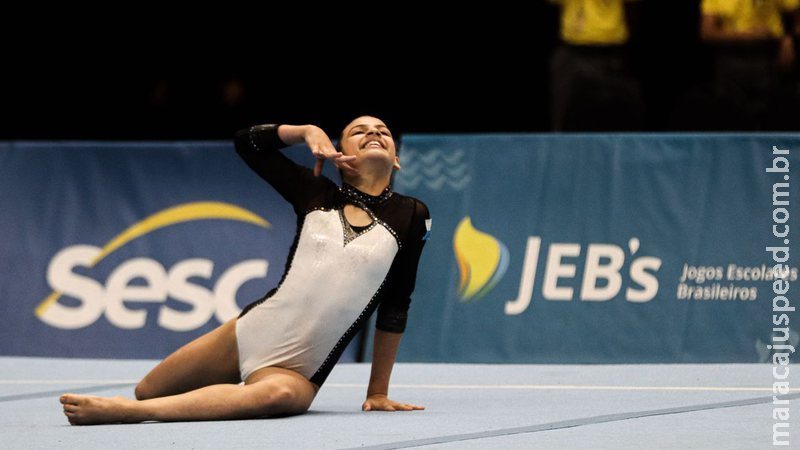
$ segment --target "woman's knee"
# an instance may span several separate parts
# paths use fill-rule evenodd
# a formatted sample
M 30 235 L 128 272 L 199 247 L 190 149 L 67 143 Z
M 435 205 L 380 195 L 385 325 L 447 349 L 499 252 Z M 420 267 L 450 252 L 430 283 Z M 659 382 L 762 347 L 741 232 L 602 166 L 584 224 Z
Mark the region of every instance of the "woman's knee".
M 296 390 L 286 385 L 276 385 L 271 388 L 269 393 L 265 397 L 264 399 L 267 406 L 280 409 L 293 406 L 297 401 L 299 396 Z
M 264 416 L 275 415 L 285 415 L 300 414 L 307 411 L 313 398 L 298 391 L 298 389 L 285 385 L 276 385 L 271 387 L 259 397 L 259 408 Z
M 135 398 L 138 400 L 145 400 L 154 398 L 158 397 L 153 386 L 145 378 L 139 382 L 136 386 L 134 390 Z
M 277 386 L 271 396 L 271 403 L 277 406 L 290 406 L 295 404 L 298 400 L 299 396 L 295 389 L 293 389 L 287 386 Z

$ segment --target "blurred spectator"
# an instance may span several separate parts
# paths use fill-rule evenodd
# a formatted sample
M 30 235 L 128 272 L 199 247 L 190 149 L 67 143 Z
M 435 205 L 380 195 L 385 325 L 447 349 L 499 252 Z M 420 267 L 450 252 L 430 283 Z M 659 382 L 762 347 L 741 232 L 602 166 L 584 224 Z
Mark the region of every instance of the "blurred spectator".
M 237 75 L 230 74 L 220 80 L 218 91 L 219 92 L 218 103 L 214 109 L 221 115 L 217 120 L 219 126 L 224 129 L 231 130 L 241 129 L 247 125 L 247 121 L 250 113 L 250 93 L 247 85 L 243 79 Z
M 713 49 L 712 88 L 710 92 L 714 108 L 708 116 L 709 128 L 728 130 L 764 130 L 785 128 L 779 123 L 786 120 L 786 112 L 797 107 L 796 53 L 793 35 L 800 23 L 797 19 L 800 6 L 800 0 L 703 0 L 701 4 L 702 19 L 700 29 L 701 39 Z
M 179 139 L 206 138 L 218 138 L 228 135 L 234 130 L 244 127 L 248 122 L 251 105 L 249 85 L 236 73 L 218 73 L 189 70 L 190 71 L 173 71 L 155 74 L 147 83 L 147 92 L 142 96 L 146 103 L 139 119 L 139 130 L 144 138 Z
M 222 104 L 227 108 L 233 108 L 238 107 L 244 104 L 245 96 L 245 87 L 243 82 L 238 77 L 232 76 L 223 81 L 221 84 L 221 96 Z
M 631 0 L 549 0 L 560 6 L 560 32 L 561 44 L 555 51 L 551 66 L 551 91 L 553 127 L 554 131 L 596 131 L 635 130 L 642 129 L 644 112 L 640 83 L 634 75 L 629 63 L 628 44 L 635 35 L 638 22 L 638 2 Z

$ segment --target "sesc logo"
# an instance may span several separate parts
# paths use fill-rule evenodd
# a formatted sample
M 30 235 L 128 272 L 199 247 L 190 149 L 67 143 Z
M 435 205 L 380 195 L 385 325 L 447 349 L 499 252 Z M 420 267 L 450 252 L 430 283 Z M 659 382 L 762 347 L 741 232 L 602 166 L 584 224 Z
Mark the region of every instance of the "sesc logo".
M 193 277 L 210 278 L 213 271 L 213 262 L 207 259 L 195 258 L 178 262 L 168 270 L 155 260 L 144 258 L 136 258 L 125 261 L 112 271 L 104 285 L 94 279 L 74 272 L 75 267 L 92 268 L 110 254 L 126 244 L 157 229 L 184 222 L 207 219 L 225 219 L 250 223 L 267 229 L 271 225 L 259 216 L 238 206 L 219 202 L 196 202 L 176 206 L 161 211 L 135 224 L 111 240 L 102 248 L 86 245 L 76 245 L 64 248 L 52 258 L 47 270 L 47 282 L 54 290 L 35 310 L 36 316 L 46 324 L 63 329 L 75 329 L 89 326 L 105 313 L 107 320 L 117 328 L 136 329 L 145 326 L 147 311 L 126 309 L 125 301 L 165 303 L 169 296 L 192 307 L 187 311 L 179 311 L 163 305 L 158 312 L 158 326 L 175 331 L 186 331 L 200 327 L 214 315 L 221 323 L 235 316 L 240 312 L 235 300 L 237 290 L 248 280 L 266 277 L 268 266 L 267 260 L 249 260 L 233 265 L 220 275 L 211 291 L 188 281 Z M 59 298 L 66 294 L 79 301 L 79 306 L 68 306 L 59 302 Z M 129 285 L 133 279 L 145 279 L 146 285 Z

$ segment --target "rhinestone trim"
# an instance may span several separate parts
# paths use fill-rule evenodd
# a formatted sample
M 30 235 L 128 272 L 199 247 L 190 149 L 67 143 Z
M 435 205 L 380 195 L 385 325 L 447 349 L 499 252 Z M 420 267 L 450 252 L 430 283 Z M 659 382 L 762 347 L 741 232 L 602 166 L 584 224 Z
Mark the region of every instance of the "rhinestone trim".
M 312 376 L 310 379 L 313 379 L 319 376 L 326 370 L 329 363 L 339 350 L 347 338 L 356 328 L 361 326 L 366 315 L 371 309 L 373 305 L 378 298 L 385 283 L 386 283 L 386 278 L 384 280 L 366 306 L 362 311 L 357 318 L 344 334 L 340 338 L 334 346 L 318 369 Z
M 369 210 L 365 208 L 364 209 L 370 216 L 372 219 L 372 223 L 362 230 L 357 232 L 352 227 L 346 219 L 343 208 L 338 209 L 338 210 L 343 232 L 343 245 L 345 246 L 358 237 L 366 233 L 375 227 L 378 223 L 373 213 Z
M 391 187 L 387 186 L 382 193 L 377 196 L 367 194 L 346 183 L 343 183 L 340 190 L 345 196 L 351 200 L 370 205 L 378 205 L 383 203 L 390 198 L 393 194 Z

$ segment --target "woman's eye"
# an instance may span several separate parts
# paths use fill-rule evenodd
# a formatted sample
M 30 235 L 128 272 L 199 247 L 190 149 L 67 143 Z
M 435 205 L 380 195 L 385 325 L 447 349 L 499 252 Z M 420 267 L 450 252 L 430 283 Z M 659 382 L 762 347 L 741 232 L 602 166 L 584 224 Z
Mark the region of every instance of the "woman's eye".
M 384 131 L 380 133 L 383 135 L 386 136 L 391 136 L 391 133 L 387 131 Z
M 354 135 L 362 134 L 365 132 L 361 131 L 355 131 L 351 134 Z

